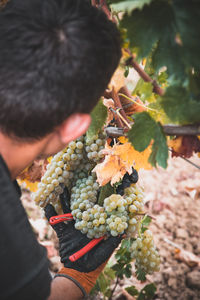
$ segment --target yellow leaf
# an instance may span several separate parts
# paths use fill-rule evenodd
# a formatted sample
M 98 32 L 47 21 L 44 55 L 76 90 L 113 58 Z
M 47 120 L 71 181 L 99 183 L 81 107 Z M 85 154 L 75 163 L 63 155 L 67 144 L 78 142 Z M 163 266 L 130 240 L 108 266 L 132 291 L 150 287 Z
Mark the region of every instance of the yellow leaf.
M 127 138 L 123 136 L 122 136 L 118 138 L 121 143 L 123 144 L 128 143 L 131 147 L 131 151 L 134 157 L 134 167 L 137 171 L 138 170 L 142 168 L 148 170 L 152 169 L 152 165 L 148 162 L 148 159 L 151 153 L 151 146 L 147 147 L 143 152 L 139 152 L 135 150 L 133 146 L 129 143 Z
M 96 174 L 98 183 L 102 186 L 110 182 L 112 185 L 122 179 L 127 171 L 131 175 L 133 166 L 137 170 L 141 168 L 150 169 L 152 168 L 148 162 L 148 158 L 151 152 L 150 146 L 145 151 L 141 152 L 136 151 L 133 147 L 129 142 L 125 142 L 124 144 L 120 145 L 117 144 L 112 147 L 106 145 L 105 149 L 102 151 L 105 155 L 105 158 L 103 162 L 98 164 L 93 170 Z
M 182 146 L 182 136 L 178 137 L 176 139 L 170 140 L 168 142 L 168 146 L 172 148 L 175 152 L 179 153 Z
M 110 84 L 109 82 L 109 87 L 111 90 L 113 86 L 116 92 L 120 90 L 120 88 L 124 86 L 125 84 L 124 70 L 122 68 L 118 67 L 111 79 Z
M 39 182 L 34 182 L 34 183 L 29 181 L 29 180 L 26 179 L 22 180 L 19 179 L 17 180 L 19 185 L 23 185 L 24 184 L 26 188 L 30 190 L 31 192 L 35 192 L 37 191 Z

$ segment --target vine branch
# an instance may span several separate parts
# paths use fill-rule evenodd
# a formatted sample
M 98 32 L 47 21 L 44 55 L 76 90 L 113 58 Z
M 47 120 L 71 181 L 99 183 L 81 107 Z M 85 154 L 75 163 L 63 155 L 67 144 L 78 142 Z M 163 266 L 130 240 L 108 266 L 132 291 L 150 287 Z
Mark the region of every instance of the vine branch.
M 122 116 L 129 125 L 129 121 L 122 107 L 121 103 L 119 99 L 119 97 L 117 93 L 114 88 L 113 88 L 111 93 L 113 101 L 114 101 L 116 109 L 117 108 L 119 108 Z M 121 119 L 118 114 L 117 116 L 116 114 L 117 119 L 117 123 L 121 126 L 118 127 L 124 127 Z
M 127 60 L 126 63 L 127 66 L 131 66 L 137 71 L 140 76 L 145 82 L 149 82 L 152 83 L 153 87 L 154 87 L 153 90 L 155 93 L 161 96 L 164 94 L 164 90 L 159 86 L 157 82 L 150 77 L 141 67 L 134 59 L 133 55 L 132 54 L 129 49 L 126 49 L 126 52 L 128 52 L 130 56 Z
M 118 275 L 114 286 L 111 292 L 111 294 L 109 298 L 109 300 L 112 300 L 112 297 L 114 293 L 119 282 L 119 277 Z
M 166 135 L 181 135 L 179 136 L 188 135 L 200 135 L 200 124 L 198 125 L 186 125 L 182 126 L 172 125 L 163 125 L 163 130 Z
M 186 125 L 182 126 L 174 125 L 163 125 L 162 127 L 165 134 L 171 136 L 182 136 L 193 135 L 195 136 L 200 135 L 200 125 Z M 107 127 L 105 130 L 108 135 L 117 137 L 118 136 L 124 135 L 125 131 L 123 128 L 111 127 Z

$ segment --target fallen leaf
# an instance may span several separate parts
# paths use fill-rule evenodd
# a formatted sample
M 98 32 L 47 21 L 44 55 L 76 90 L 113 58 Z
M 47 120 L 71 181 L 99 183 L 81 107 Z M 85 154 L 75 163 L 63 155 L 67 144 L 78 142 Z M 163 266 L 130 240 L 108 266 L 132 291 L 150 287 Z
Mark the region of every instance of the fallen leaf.
M 183 249 L 175 249 L 175 257 L 176 259 L 185 263 L 189 266 L 191 267 L 198 266 L 196 265 L 200 266 L 200 258 L 191 252 L 187 251 Z
M 166 238 L 162 239 L 167 243 L 175 248 L 174 251 L 174 256 L 176 259 L 185 263 L 189 266 L 191 267 L 198 266 L 196 265 L 200 266 L 200 258 L 196 255 L 189 251 L 185 250 L 180 246 L 172 241 L 171 241 Z

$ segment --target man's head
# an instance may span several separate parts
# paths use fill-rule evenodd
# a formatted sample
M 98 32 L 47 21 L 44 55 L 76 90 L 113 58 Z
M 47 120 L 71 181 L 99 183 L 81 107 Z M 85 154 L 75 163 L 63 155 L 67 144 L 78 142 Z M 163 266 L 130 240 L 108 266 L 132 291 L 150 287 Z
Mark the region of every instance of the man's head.
M 111 23 L 103 13 L 90 5 L 88 0 L 11 0 L 0 13 L 0 129 L 4 134 L 28 141 L 42 138 L 49 134 L 73 115 L 87 114 L 94 106 L 106 87 L 119 61 L 121 55 L 119 34 L 114 24 Z

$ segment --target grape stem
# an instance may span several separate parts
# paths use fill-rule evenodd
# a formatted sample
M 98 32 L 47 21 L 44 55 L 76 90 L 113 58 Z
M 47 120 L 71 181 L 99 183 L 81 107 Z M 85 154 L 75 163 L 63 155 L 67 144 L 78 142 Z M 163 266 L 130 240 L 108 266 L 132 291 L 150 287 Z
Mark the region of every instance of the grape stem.
M 117 110 L 114 110 L 114 109 L 110 107 L 109 109 L 113 112 L 118 115 L 121 120 L 122 120 L 129 129 L 131 129 L 131 125 L 126 121 L 119 111 L 120 109 L 121 111 L 121 108 L 117 108 Z
M 119 283 L 119 277 L 118 275 L 114 286 L 111 292 L 111 294 L 108 300 L 112 300 L 112 297 L 115 291 L 117 286 Z
M 121 112 L 119 116 L 119 112 L 118 115 L 124 122 L 129 129 L 131 128 L 129 124 L 129 119 L 127 117 L 125 112 L 123 108 L 119 97 L 117 93 L 114 88 L 113 86 L 112 91 L 112 98 L 115 104 L 115 107 L 120 109 Z M 123 127 L 125 126 L 121 126 L 119 127 Z
M 123 97 L 127 99 L 128 100 L 129 100 L 137 105 L 142 107 L 148 110 L 150 110 L 158 113 L 159 112 L 155 109 L 153 109 L 141 104 L 142 103 L 138 103 L 137 100 L 136 102 L 137 98 L 136 96 L 136 100 L 135 100 L 131 98 L 130 98 L 124 94 L 120 93 L 118 95 Z

